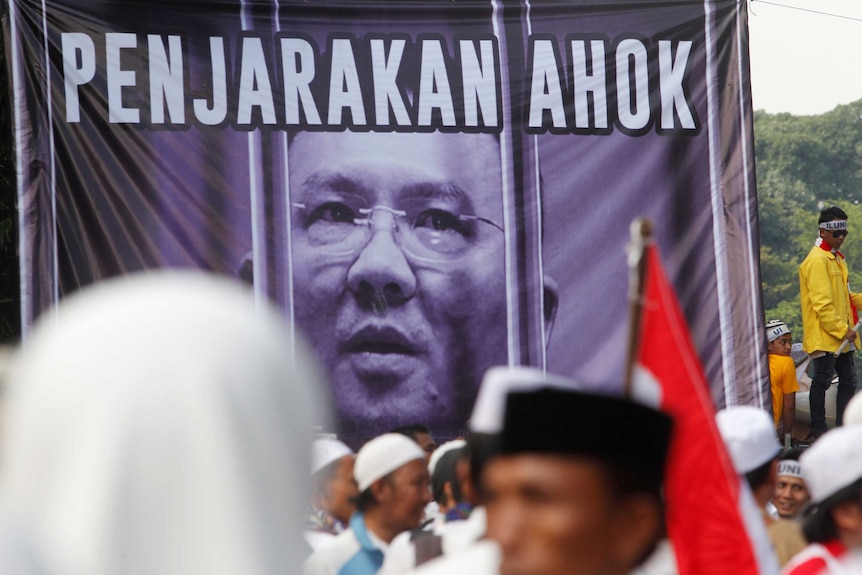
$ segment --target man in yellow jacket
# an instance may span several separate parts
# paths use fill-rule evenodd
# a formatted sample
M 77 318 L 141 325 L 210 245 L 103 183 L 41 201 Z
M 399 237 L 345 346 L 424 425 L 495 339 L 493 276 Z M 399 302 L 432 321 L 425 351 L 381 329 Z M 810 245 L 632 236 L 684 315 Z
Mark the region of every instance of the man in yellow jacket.
M 825 410 L 825 392 L 829 388 L 834 372 L 838 374 L 839 382 L 837 401 L 837 425 L 841 425 L 844 409 L 856 391 L 857 383 L 853 354 L 858 340 L 853 328 L 857 320 L 856 308 L 862 305 L 862 294 L 851 293 L 848 282 L 848 269 L 843 255 L 839 250 L 847 235 L 847 214 L 835 205 L 821 211 L 819 219 L 819 238 L 799 268 L 803 330 L 803 348 L 811 357 L 814 372 L 810 392 L 810 428 L 809 441 L 815 440 L 826 431 Z M 851 343 L 837 359 L 834 354 L 845 339 Z

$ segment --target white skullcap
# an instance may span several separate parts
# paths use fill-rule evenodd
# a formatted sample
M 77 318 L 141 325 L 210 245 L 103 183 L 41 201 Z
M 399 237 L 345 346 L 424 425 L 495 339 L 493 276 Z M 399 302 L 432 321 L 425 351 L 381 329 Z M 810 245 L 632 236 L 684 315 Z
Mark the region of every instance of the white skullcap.
M 728 450 L 737 473 L 741 475 L 756 469 L 774 458 L 780 451 L 773 420 L 764 410 L 751 406 L 736 406 L 719 411 L 716 416 L 716 421 L 719 431 Z
M 820 503 L 842 489 L 862 478 L 862 426 L 854 425 L 836 428 L 826 433 L 799 457 L 803 467 L 803 477 L 811 494 L 813 502 Z
M 502 432 L 505 405 L 507 395 L 512 392 L 519 391 L 523 392 L 543 388 L 552 388 L 575 391 L 579 390 L 578 384 L 572 380 L 550 374 L 536 368 L 520 366 L 516 367 L 492 367 L 485 372 L 476 400 L 470 421 L 470 430 L 476 433 L 494 434 Z
M 448 452 L 453 450 L 462 448 L 466 445 L 466 441 L 463 439 L 455 439 L 442 444 L 433 452 L 429 460 L 428 468 L 429 474 L 433 476 L 434 470 L 440 458 Z
M 17 545 L 29 566 L 37 548 L 40 572 L 53 573 L 186 575 L 191 572 L 212 575 L 271 575 L 300 572 L 307 545 L 303 536 L 315 426 L 330 427 L 322 390 L 324 386 L 310 348 L 291 338 L 280 311 L 255 297 L 247 287 L 221 276 L 191 271 L 153 270 L 100 282 L 63 298 L 56 312 L 43 313 L 11 373 L 3 418 L 4 519 L 26 527 L 15 542 L 3 546 L 3 556 Z
M 414 460 L 424 460 L 425 456 L 424 452 L 415 441 L 399 433 L 387 433 L 369 441 L 358 452 L 355 463 L 354 474 L 360 492 L 366 490 L 372 483 L 410 462 Z
M 768 341 L 771 342 L 783 335 L 791 333 L 786 324 L 780 320 L 771 320 L 766 325 L 766 330 Z
M 342 442 L 334 438 L 319 438 L 314 441 L 312 457 L 312 476 L 325 467 L 345 456 L 353 454 L 353 450 Z
M 843 416 L 843 425 L 856 425 L 862 423 L 862 394 L 855 394 L 846 407 Z

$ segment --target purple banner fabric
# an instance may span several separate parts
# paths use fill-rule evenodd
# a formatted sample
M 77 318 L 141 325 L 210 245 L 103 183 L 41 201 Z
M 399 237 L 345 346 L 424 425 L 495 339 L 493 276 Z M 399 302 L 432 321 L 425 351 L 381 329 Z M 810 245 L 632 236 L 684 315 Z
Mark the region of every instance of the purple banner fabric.
M 401 424 L 424 422 L 442 439 L 463 433 L 481 375 L 491 364 L 533 364 L 615 393 L 621 392 L 628 322 L 626 248 L 632 219 L 650 217 L 717 403 L 770 406 L 761 303 L 745 4 L 734 0 L 547 3 L 350 1 L 304 2 L 91 2 L 10 0 L 4 30 L 9 55 L 19 195 L 22 323 L 26 326 L 70 292 L 105 278 L 158 267 L 196 267 L 248 281 L 259 296 L 277 301 L 291 325 L 307 339 L 328 373 L 342 435 L 354 442 Z

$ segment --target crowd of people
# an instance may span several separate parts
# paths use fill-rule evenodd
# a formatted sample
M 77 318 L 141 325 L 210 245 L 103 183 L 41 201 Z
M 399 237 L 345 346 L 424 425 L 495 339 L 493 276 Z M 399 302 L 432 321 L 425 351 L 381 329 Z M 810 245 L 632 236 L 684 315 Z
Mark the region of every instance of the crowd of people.
M 472 575 L 667 575 L 676 573 L 680 544 L 668 535 L 666 477 L 674 452 L 675 418 L 640 401 L 587 390 L 576 381 L 529 367 L 491 367 L 482 377 L 464 437 L 437 444 L 434 427 L 420 421 L 383 432 L 357 446 L 336 436 L 332 405 L 312 351 L 287 331 L 280 311 L 256 300 L 246 286 L 199 272 L 160 271 L 106 281 L 72 296 L 38 322 L 27 345 L 16 353 L 5 386 L 0 474 L 0 572 L 16 575 L 217 574 L 387 575 L 468 573 Z M 727 468 L 738 482 L 741 513 L 755 520 L 745 524 L 760 573 L 791 575 L 862 573 L 862 395 L 840 400 L 836 429 L 821 431 L 817 400 L 812 397 L 811 435 L 798 443 L 791 437 L 796 379 L 790 328 L 775 320 L 765 327 L 774 391 L 772 410 L 734 405 L 717 412 L 714 429 L 726 451 Z M 842 366 L 853 365 L 853 295 L 845 282 L 825 275 L 847 304 L 830 327 L 820 303 L 811 313 L 825 334 L 812 345 L 805 325 L 805 351 L 814 358 L 815 382 L 834 369 L 851 390 L 856 382 Z M 817 259 L 841 278 L 843 258 L 832 244 L 846 237 L 846 216 L 830 208 L 822 213 Z M 810 285 L 804 302 L 826 298 Z M 818 273 L 812 269 L 799 273 L 803 284 Z

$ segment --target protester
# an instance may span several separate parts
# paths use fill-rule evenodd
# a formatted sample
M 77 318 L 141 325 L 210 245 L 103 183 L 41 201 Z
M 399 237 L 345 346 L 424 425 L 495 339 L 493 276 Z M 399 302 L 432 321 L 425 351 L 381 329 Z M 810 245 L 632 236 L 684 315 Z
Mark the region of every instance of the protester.
M 796 373 L 796 365 L 791 357 L 792 337 L 791 332 L 784 322 L 779 320 L 771 320 L 766 326 L 773 412 L 776 430 L 786 448 L 791 447 L 792 439 L 792 425 L 795 418 L 796 393 L 799 389 Z
M 473 413 L 475 419 L 498 419 L 490 424 L 483 422 L 481 429 L 498 429 L 496 454 L 487 461 L 482 478 L 482 490 L 487 512 L 487 536 L 498 543 L 502 552 L 500 574 L 626 574 L 647 557 L 661 536 L 663 514 L 660 491 L 671 427 L 669 417 L 632 401 L 580 392 L 573 383 L 535 371 L 531 382 L 520 377 L 489 407 L 499 412 L 495 415 Z
M 297 342 L 295 357 L 283 352 L 294 345 L 283 325 L 281 314 L 226 280 L 198 273 L 165 271 L 134 275 L 107 281 L 68 297 L 38 321 L 12 374 L 8 396 L 7 430 L 3 439 L 2 498 L 0 528 L 0 572 L 18 575 L 187 575 L 192 572 L 219 575 L 272 575 L 297 572 L 307 551 L 301 524 L 310 487 L 311 445 L 315 425 L 328 425 L 319 393 L 323 384 L 312 365 L 307 348 Z
M 465 440 L 454 440 L 444 444 L 435 450 L 429 463 L 429 472 L 431 477 L 432 495 L 440 513 L 433 522 L 423 529 L 422 527 L 402 533 L 393 540 L 388 550 L 379 574 L 384 575 L 396 575 L 403 574 L 451 549 L 454 540 L 459 540 L 463 529 L 463 520 L 468 518 L 473 506 L 466 502 L 456 472 L 457 462 L 464 453 Z
M 778 466 L 776 489 L 772 501 L 775 506 L 778 516 L 797 521 L 801 521 L 802 513 L 810 501 L 810 495 L 802 474 L 802 466 L 798 460 L 801 450 L 793 449 L 782 454 Z
M 812 503 L 803 526 L 805 536 L 810 544 L 787 565 L 781 575 L 807 575 L 811 574 L 834 575 L 843 572 L 839 562 L 851 550 L 862 551 L 862 448 L 862 426 L 854 425 L 831 430 L 800 456 L 803 476 L 811 493 Z
M 844 255 L 839 249 L 847 236 L 847 214 L 838 207 L 833 205 L 821 211 L 818 221 L 819 236 L 814 246 L 799 268 L 800 286 L 800 297 L 803 325 L 803 349 L 809 353 L 813 367 L 813 377 L 809 394 L 810 412 L 810 432 L 804 441 L 813 442 L 826 431 L 825 406 L 825 393 L 831 384 L 833 375 L 837 372 L 839 381 L 837 394 L 836 425 L 842 425 L 845 408 L 857 389 L 857 380 L 853 352 L 856 348 L 857 335 L 853 328 L 857 320 L 855 309 L 862 306 L 862 295 L 850 291 L 848 281 L 849 274 Z M 845 339 L 851 343 L 836 359 L 835 354 Z
M 313 549 L 345 530 L 351 516 L 356 509 L 355 499 L 358 495 L 358 487 L 353 476 L 355 456 L 352 450 L 342 442 L 332 437 L 323 437 L 315 440 L 313 450 L 311 511 L 306 526 L 306 539 Z
M 304 572 L 308 575 L 373 575 L 379 571 L 391 541 L 400 533 L 418 527 L 423 516 L 424 507 L 430 499 L 429 478 L 423 450 L 412 440 L 400 434 L 388 433 L 372 439 L 358 451 L 354 468 L 354 474 L 359 490 L 356 513 L 351 517 L 349 528 L 334 539 L 318 548 L 305 563 Z
M 464 502 L 472 505 L 472 510 L 465 520 L 447 525 L 447 533 L 442 555 L 421 565 L 411 572 L 417 575 L 498 575 L 501 557 L 499 545 L 495 541 L 485 538 L 487 528 L 485 508 L 483 504 L 480 483 L 487 462 L 497 454 L 506 397 L 510 391 L 518 389 L 534 389 L 536 382 L 567 387 L 573 384 L 570 380 L 557 377 L 535 368 L 520 367 L 495 367 L 488 370 L 484 375 L 470 419 L 470 430 L 466 440 L 465 453 L 467 457 L 458 460 L 456 468 Z
M 791 557 L 804 548 L 806 544 L 799 525 L 791 521 L 772 518 L 767 511 L 767 506 L 775 493 L 780 447 L 775 435 L 774 421 L 762 410 L 752 406 L 737 406 L 719 411 L 716 416 L 716 423 L 730 455 L 735 469 L 739 475 L 744 476 L 764 520 L 769 538 L 773 546 L 779 565 L 784 565 Z
M 432 435 L 430 429 L 426 426 L 418 423 L 397 427 L 390 432 L 395 433 L 399 433 L 412 439 L 422 448 L 426 455 L 426 465 L 430 463 L 430 458 L 438 446 Z

